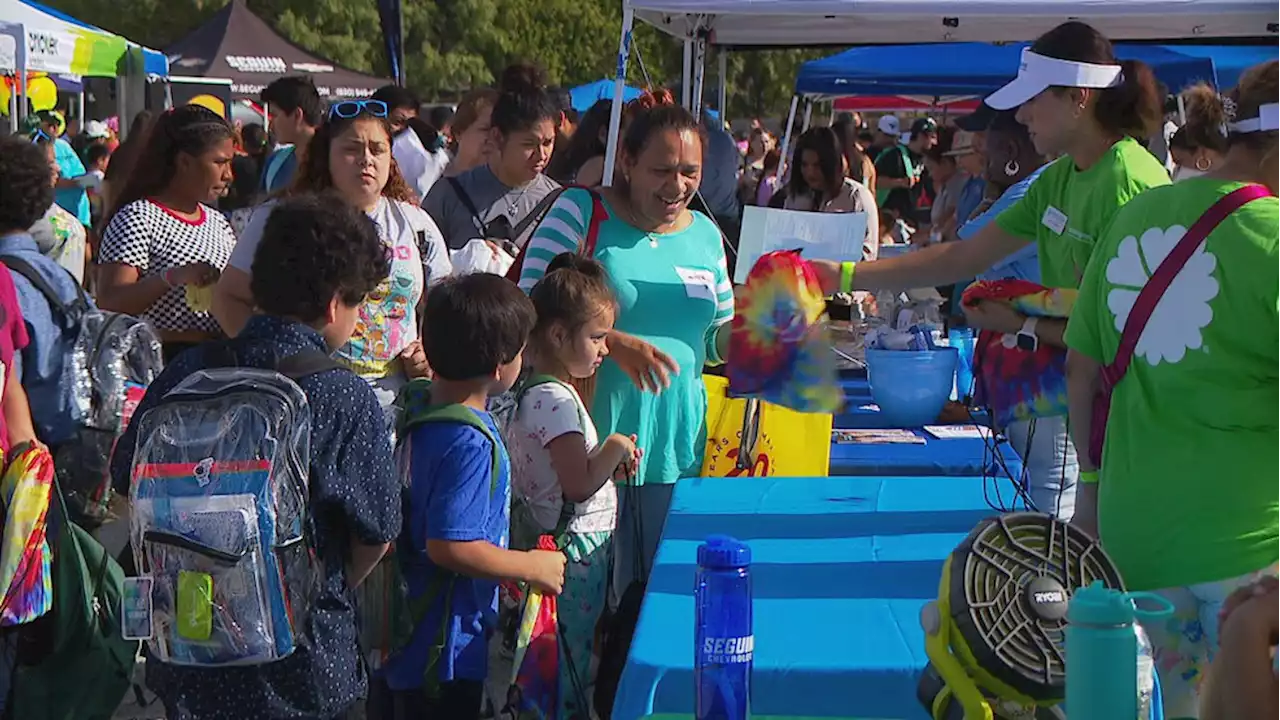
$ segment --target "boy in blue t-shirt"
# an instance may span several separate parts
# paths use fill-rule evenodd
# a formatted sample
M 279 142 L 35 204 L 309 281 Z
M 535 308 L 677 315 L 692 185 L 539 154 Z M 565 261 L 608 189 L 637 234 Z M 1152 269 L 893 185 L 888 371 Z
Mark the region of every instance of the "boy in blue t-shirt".
M 499 582 L 526 582 L 545 593 L 558 594 L 563 587 L 565 558 L 561 552 L 509 551 L 510 462 L 494 419 L 485 409 L 488 397 L 510 390 L 521 370 L 521 354 L 535 321 L 533 305 L 515 285 L 497 275 L 473 274 L 445 281 L 429 292 L 423 319 L 423 347 L 435 375 L 429 391 L 431 406 L 460 405 L 474 413 L 489 431 L 458 422 L 428 422 L 411 429 L 407 435 L 410 482 L 404 530 L 401 561 L 412 601 L 430 590 L 437 594 L 406 647 L 388 660 L 384 676 L 391 693 L 391 717 L 395 720 L 466 720 L 479 717 L 488 669 L 488 639 L 496 626 Z M 495 441 L 499 446 L 498 478 L 493 478 Z M 444 646 L 438 656 L 431 652 L 432 645 Z

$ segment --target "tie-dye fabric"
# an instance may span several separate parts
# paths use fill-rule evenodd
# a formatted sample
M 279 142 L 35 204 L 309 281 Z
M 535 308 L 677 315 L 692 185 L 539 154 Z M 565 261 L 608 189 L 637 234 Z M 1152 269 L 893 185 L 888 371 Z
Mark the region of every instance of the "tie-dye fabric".
M 7 509 L 0 549 L 0 628 L 31 622 L 48 611 L 52 602 L 51 552 L 46 535 L 54 472 L 52 459 L 48 451 L 42 448 L 29 448 L 10 462 L 0 482 L 0 495 Z
M 839 410 L 844 396 L 836 382 L 836 363 L 827 331 L 821 320 L 826 304 L 816 273 L 811 264 L 801 258 L 799 251 L 775 251 L 762 256 L 751 270 L 745 285 L 737 294 L 737 311 L 731 325 L 730 358 L 726 371 L 732 397 L 753 397 L 800 412 L 829 413 Z
M 1021 350 L 1001 333 L 982 330 L 975 345 L 974 372 L 976 379 L 975 402 L 991 409 L 995 423 L 1002 428 L 1013 422 L 1036 418 L 1065 416 L 1067 412 L 1065 365 L 1066 350 L 1041 342 L 1035 351 Z M 976 281 L 963 292 L 963 303 L 968 306 L 981 301 L 1007 303 L 1020 313 L 1030 317 L 1067 318 L 1075 301 L 1077 290 L 1053 289 L 1024 280 Z
M 1214 582 L 1156 591 L 1174 605 L 1174 614 L 1162 623 L 1143 623 L 1152 644 L 1154 661 L 1160 681 L 1165 718 L 1199 718 L 1201 687 L 1211 662 L 1219 647 L 1218 615 L 1228 597 L 1237 589 L 1254 583 L 1265 576 L 1276 576 L 1277 568 L 1273 566 L 1258 572 Z

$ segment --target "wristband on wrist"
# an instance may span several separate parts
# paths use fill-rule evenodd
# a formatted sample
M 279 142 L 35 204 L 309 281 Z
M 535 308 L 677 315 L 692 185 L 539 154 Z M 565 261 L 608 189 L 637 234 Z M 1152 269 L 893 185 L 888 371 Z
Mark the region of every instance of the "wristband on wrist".
M 851 293 L 853 290 L 853 282 L 855 273 L 856 263 L 851 261 L 841 262 L 840 281 L 839 291 L 842 293 Z
M 175 287 L 175 285 L 172 281 L 170 275 L 173 269 L 171 268 L 165 270 L 160 273 L 160 277 L 165 284 L 171 289 Z
M 1078 475 L 1078 481 L 1083 484 L 1097 484 L 1099 481 L 1099 470 L 1094 470 L 1092 471 L 1080 471 Z

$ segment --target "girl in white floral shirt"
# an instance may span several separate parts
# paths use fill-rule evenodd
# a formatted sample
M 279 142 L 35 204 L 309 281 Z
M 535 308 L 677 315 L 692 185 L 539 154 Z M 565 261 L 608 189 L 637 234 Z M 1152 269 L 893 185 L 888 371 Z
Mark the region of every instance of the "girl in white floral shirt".
M 593 260 L 566 253 L 554 259 L 530 295 L 539 316 L 528 347 L 532 373 L 518 393 L 518 409 L 506 431 L 516 500 L 512 520 L 512 547 L 522 543 L 532 545 L 538 535 L 552 535 L 568 556 L 564 588 L 557 607 L 563 635 L 559 678 L 560 711 L 556 717 L 585 717 L 595 625 L 605 605 L 612 537 L 617 518 L 617 495 L 611 479 L 633 473 L 640 454 L 633 437 L 614 434 L 600 442 L 584 401 L 572 383 L 592 377 L 608 352 L 604 338 L 613 327 L 617 307 L 603 268 Z

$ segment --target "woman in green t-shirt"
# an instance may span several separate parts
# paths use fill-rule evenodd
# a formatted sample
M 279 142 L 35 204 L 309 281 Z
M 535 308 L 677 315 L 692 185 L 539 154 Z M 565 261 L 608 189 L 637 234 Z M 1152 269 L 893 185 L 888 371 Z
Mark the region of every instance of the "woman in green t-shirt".
M 984 101 L 991 109 L 1016 111 L 1016 120 L 1026 126 L 1039 155 L 1062 158 L 1048 166 L 1021 199 L 967 241 L 938 244 L 894 258 L 859 264 L 854 280 L 856 289 L 874 290 L 947 285 L 976 277 L 1031 242 L 1036 242 L 1043 285 L 1053 288 L 1078 288 L 1096 241 L 1121 206 L 1147 188 L 1169 183 L 1167 170 L 1139 143 L 1154 134 L 1162 119 L 1162 100 L 1150 69 L 1138 61 L 1117 62 L 1110 42 L 1094 28 L 1079 22 L 1067 22 L 1044 34 L 1026 51 L 1016 79 Z M 1080 468 L 1067 432 L 1065 394 L 1034 417 L 1021 418 L 1002 428 L 1022 457 L 1027 471 L 1028 494 L 1039 510 L 1069 520 L 1074 512 L 1075 485 Z M 986 302 L 964 309 L 970 326 L 1015 336 L 1023 347 L 1038 348 L 1042 342 L 1065 353 L 1065 320 L 1025 317 L 1004 303 Z
M 1235 118 L 1226 115 L 1221 100 L 1189 104 L 1188 130 L 1225 134 L 1226 155 L 1209 174 L 1148 192 L 1125 206 L 1099 241 L 1066 333 L 1072 433 L 1083 457 L 1088 448 L 1100 366 L 1115 360 L 1123 328 L 1138 296 L 1157 267 L 1200 216 L 1221 197 L 1249 184 L 1265 185 L 1273 196 L 1254 200 L 1232 213 L 1204 240 L 1157 303 L 1138 340 L 1128 370 L 1113 391 L 1102 458 L 1103 482 L 1082 485 L 1075 522 L 1097 533 L 1131 590 L 1157 590 L 1175 604 L 1175 621 L 1150 629 L 1168 717 L 1195 717 L 1196 689 L 1217 646 L 1218 613 L 1233 590 L 1277 571 L 1280 463 L 1275 452 L 1280 443 L 1276 413 L 1280 284 L 1277 279 L 1279 204 L 1277 200 L 1277 61 L 1247 71 L 1238 90 Z

